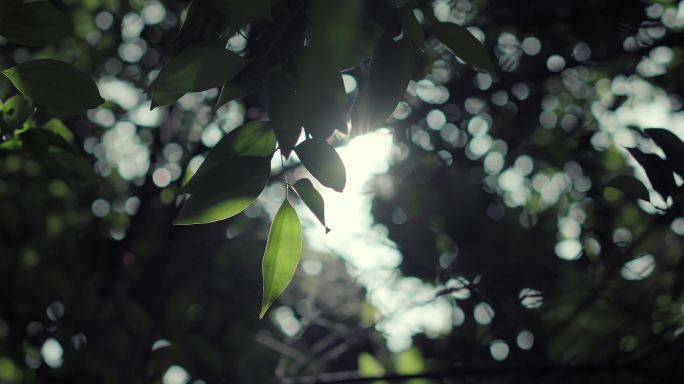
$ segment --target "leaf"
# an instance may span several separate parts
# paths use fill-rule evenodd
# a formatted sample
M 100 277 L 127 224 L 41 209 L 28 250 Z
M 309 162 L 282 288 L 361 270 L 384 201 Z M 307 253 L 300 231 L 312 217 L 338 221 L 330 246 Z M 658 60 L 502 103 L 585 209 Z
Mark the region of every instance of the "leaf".
M 296 64 L 298 73 L 297 84 L 297 89 L 301 115 L 305 129 L 315 138 L 327 139 L 336 130 L 345 133 L 347 129 L 346 100 L 346 94 L 341 74 L 332 61 L 327 56 L 324 50 L 313 47 L 305 47 L 299 53 Z
M 173 224 L 179 225 L 202 224 L 219 221 L 235 216 L 253 204 L 266 185 L 270 176 L 270 157 L 234 157 L 220 163 L 203 173 L 203 182 L 196 182 L 191 194 L 180 211 Z M 200 175 L 196 174 L 191 180 L 195 180 Z
M 611 187 L 619 190 L 626 195 L 635 199 L 640 199 L 646 201 L 650 201 L 650 198 L 648 190 L 641 182 L 632 176 L 626 175 L 620 175 L 605 183 L 605 187 Z
M 662 149 L 665 154 L 666 158 L 673 170 L 681 176 L 684 177 L 684 143 L 672 132 L 665 129 L 655 128 L 645 129 L 645 133 Z
M 213 169 L 219 167 L 223 164 L 229 163 L 235 158 L 242 156 L 267 157 L 270 158 L 275 150 L 276 141 L 275 136 L 268 122 L 258 121 L 243 124 L 223 137 L 209 153 L 200 167 L 190 180 L 183 187 L 183 191 L 192 194 L 198 190 L 202 184 L 210 184 L 215 182 L 216 173 Z
M 237 78 L 223 86 L 217 103 L 215 108 L 219 108 L 224 105 L 233 100 L 239 99 L 249 95 L 265 87 L 267 83 L 263 74 L 258 77 L 253 77 L 242 79 Z
M 418 49 L 424 50 L 426 43 L 425 36 L 423 28 L 417 19 L 413 9 L 407 7 L 399 8 L 398 16 L 404 32 Z
M 8 12 L 12 10 L 16 7 L 22 4 L 22 0 L 4 0 L 2 6 L 1 8 L 0 6 L 0 23 L 4 22 L 2 19 Z
M 327 234 L 330 230 L 325 223 L 325 218 L 324 201 L 322 196 L 315 188 L 311 180 L 304 178 L 297 181 L 293 186 L 295 191 L 306 205 L 314 214 L 325 228 Z
M 243 1 L 209 0 L 204 0 L 211 6 L 227 15 L 229 20 L 229 27 L 232 31 L 238 29 L 251 22 L 260 21 L 271 20 L 271 0 L 251 0 L 247 2 Z
M 71 24 L 66 15 L 46 1 L 36 1 L 34 2 L 23 3 L 9 9 L 0 21 L 0 35 L 15 43 L 32 46 L 41 46 L 56 43 L 71 33 Z
M 476 38 L 465 28 L 457 24 L 446 22 L 440 22 L 433 25 L 429 28 L 429 32 L 444 44 L 454 55 L 467 64 L 478 70 L 494 76 L 496 71 L 488 53 L 480 41 Z
M 380 40 L 373 55 L 368 81 L 361 91 L 351 112 L 353 128 L 357 134 L 367 132 L 380 126 L 387 120 L 403 97 L 413 72 L 415 55 L 413 45 L 405 38 L 395 42 L 389 35 L 384 35 Z
M 670 168 L 669 163 L 656 155 L 652 154 L 645 154 L 636 149 L 630 148 L 626 148 L 634 158 L 644 169 L 650 182 L 656 191 L 666 198 L 675 194 L 677 189 L 673 174 L 673 170 Z
M 187 48 L 167 63 L 162 69 L 157 77 L 149 87 L 153 92 L 168 93 L 182 93 L 203 91 L 211 88 L 218 87 L 231 80 L 247 65 L 248 61 L 236 54 L 226 49 L 223 45 L 216 42 L 200 43 Z
M 425 369 L 425 364 L 420 351 L 415 348 L 410 348 L 401 352 L 396 356 L 395 367 L 395 372 L 399 374 L 410 375 L 423 373 Z M 428 384 L 429 382 L 425 379 L 414 379 L 407 381 L 407 384 Z
M 294 149 L 303 164 L 309 171 L 321 184 L 338 192 L 343 192 L 346 182 L 346 173 L 344 165 L 336 150 L 325 141 L 320 139 L 310 139 L 301 143 Z
M 34 112 L 33 102 L 22 95 L 15 95 L 6 101 L 2 106 L 2 116 L 7 126 L 13 131 L 22 127 L 26 121 Z
M 152 95 L 150 110 L 152 110 L 158 107 L 165 106 L 173 104 L 180 98 L 185 94 L 183 93 L 175 93 L 157 92 L 153 92 Z
M 273 302 L 277 299 L 290 283 L 294 275 L 300 257 L 302 246 L 302 231 L 299 219 L 293 207 L 286 198 L 279 209 L 272 224 L 269 234 L 262 264 L 263 280 L 263 298 L 261 310 L 259 317 L 263 317 Z
M 373 55 L 376 46 L 383 33 L 383 29 L 375 23 L 361 19 L 356 25 L 355 29 L 356 33 L 346 50 L 338 52 L 337 67 L 343 70 L 349 70 L 357 66 Z
M 291 75 L 283 74 L 274 78 L 271 82 L 268 94 L 268 107 L 269 115 L 279 146 L 281 152 L 286 159 L 294 147 L 300 135 L 302 124 L 301 119 L 298 113 L 300 109 L 296 92 L 296 84 L 294 79 Z
M 104 102 L 94 81 L 85 73 L 67 63 L 49 59 L 40 59 L 27 62 L 1 72 L 14 84 L 18 90 L 38 104 L 47 107 L 62 116 L 76 114 L 98 106 Z

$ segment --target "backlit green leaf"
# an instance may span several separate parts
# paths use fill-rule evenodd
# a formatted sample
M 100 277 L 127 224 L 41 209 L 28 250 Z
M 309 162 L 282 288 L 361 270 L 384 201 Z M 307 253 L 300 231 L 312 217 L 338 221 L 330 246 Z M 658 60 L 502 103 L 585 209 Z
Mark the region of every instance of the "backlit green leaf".
M 326 225 L 325 218 L 324 201 L 320 193 L 315 188 L 311 180 L 304 178 L 297 181 L 293 186 L 294 189 L 308 208 L 311 210 L 325 228 L 327 234 L 330 230 Z
M 156 92 L 152 92 L 151 103 L 150 110 L 161 106 L 165 106 L 173 104 L 180 98 L 185 94 L 183 93 L 174 93 Z
M 104 102 L 95 83 L 87 74 L 64 62 L 48 59 L 40 59 L 27 62 L 6 70 L 2 73 L 14 84 L 17 89 L 36 103 L 52 110 L 59 115 L 70 115 L 79 113 L 98 106 Z
M 184 192 L 192 194 L 196 192 L 204 184 L 210 184 L 215 182 L 216 173 L 215 168 L 224 166 L 232 161 L 237 157 L 268 157 L 269 159 L 275 150 L 276 141 L 275 136 L 268 122 L 260 121 L 256 121 L 247 123 L 235 129 L 221 139 L 209 152 L 206 158 L 200 167 L 190 180 L 183 187 Z
M 362 89 L 352 109 L 352 123 L 355 134 L 365 133 L 380 126 L 385 123 L 403 97 L 413 72 L 415 55 L 414 48 L 409 40 L 404 38 L 396 42 L 388 35 L 384 35 L 380 40 L 376 48 L 371 61 L 371 67 L 367 83 Z
M 495 75 L 495 69 L 490 57 L 482 43 L 465 28 L 457 24 L 446 22 L 440 22 L 433 25 L 429 28 L 429 32 L 444 44 L 454 55 L 467 64 L 480 71 L 486 72 L 491 75 Z
M 385 374 L 385 369 L 382 363 L 372 355 L 365 352 L 359 354 L 357 362 L 359 377 L 370 377 L 381 376 Z M 386 381 L 373 381 L 372 384 L 382 384 L 386 383 Z
M 343 192 L 346 182 L 346 173 L 344 165 L 336 150 L 324 140 L 318 139 L 311 139 L 303 142 L 294 149 L 302 163 L 317 180 L 323 185 L 336 191 Z
M 241 79 L 237 78 L 226 84 L 222 87 L 219 99 L 215 107 L 218 108 L 233 100 L 239 99 L 249 95 L 265 87 L 267 83 L 264 75 L 257 77 L 252 77 Z
M 60 11 L 47 1 L 36 1 L 17 5 L 6 11 L 6 13 L 0 20 L 0 35 L 15 43 L 32 46 L 39 46 L 51 44 L 58 42 L 65 37 L 71 32 L 71 24 L 68 18 Z M 6 6 L 3 1 L 3 8 Z
M 286 74 L 282 74 L 271 81 L 268 94 L 268 106 L 269 116 L 272 123 L 273 129 L 276 135 L 281 153 L 287 158 L 294 147 L 301 133 L 302 122 L 299 114 L 300 106 L 296 92 L 296 83 L 294 78 L 290 75 Z
M 178 225 L 201 224 L 214 222 L 235 216 L 253 204 L 266 185 L 270 176 L 270 157 L 234 157 L 215 165 L 202 174 L 201 182 L 195 182 L 192 192 L 173 223 Z M 191 180 L 197 180 L 198 173 Z
M 419 350 L 415 348 L 409 348 L 397 354 L 395 364 L 395 372 L 399 374 L 409 375 L 421 373 L 425 371 L 425 364 L 422 356 Z M 406 382 L 409 384 L 428 384 L 429 382 L 425 379 L 413 379 Z
M 261 310 L 259 317 L 263 318 L 268 309 L 287 287 L 293 278 L 300 257 L 302 246 L 302 231 L 299 219 L 293 207 L 286 198 L 279 209 L 275 217 L 270 230 L 262 263 L 263 283 L 263 298 Z
M 170 93 L 182 93 L 202 91 L 223 85 L 236 76 L 247 64 L 247 60 L 228 50 L 222 44 L 216 43 L 203 43 L 187 48 L 167 63 L 161 70 L 159 74 L 149 87 L 153 92 Z

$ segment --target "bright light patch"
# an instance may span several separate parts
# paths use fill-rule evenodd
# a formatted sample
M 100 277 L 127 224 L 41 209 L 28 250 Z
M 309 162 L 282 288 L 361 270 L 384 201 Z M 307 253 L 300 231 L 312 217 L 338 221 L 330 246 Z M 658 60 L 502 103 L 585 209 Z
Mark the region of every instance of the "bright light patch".
M 58 341 L 53 338 L 48 338 L 43 344 L 40 351 L 41 356 L 45 363 L 52 368 L 58 368 L 62 366 L 63 362 L 63 349 L 61 345 Z
M 174 366 L 169 367 L 165 373 L 162 378 L 162 384 L 185 384 L 189 382 L 190 377 L 186 370 L 179 366 L 174 365 Z
M 651 275 L 655 268 L 656 263 L 654 258 L 651 254 L 647 254 L 632 260 L 624 264 L 622 268 L 621 273 L 622 277 L 627 280 L 642 280 L 646 278 Z

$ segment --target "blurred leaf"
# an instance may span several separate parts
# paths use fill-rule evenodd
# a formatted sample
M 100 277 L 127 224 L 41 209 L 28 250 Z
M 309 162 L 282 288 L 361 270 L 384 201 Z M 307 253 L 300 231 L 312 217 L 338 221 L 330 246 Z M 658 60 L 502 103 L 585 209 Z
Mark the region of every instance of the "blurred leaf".
M 140 337 L 146 337 L 152 329 L 152 320 L 146 309 L 138 302 L 130 300 L 125 300 L 120 307 L 124 319 L 130 331 L 134 334 Z
M 3 73 L 14 85 L 18 90 L 38 104 L 46 107 L 61 115 L 70 115 L 79 113 L 98 106 L 104 102 L 94 81 L 85 73 L 67 63 L 49 59 L 36 59 L 6 70 Z
M 357 66 L 373 55 L 376 46 L 383 33 L 382 28 L 375 23 L 367 20 L 360 20 L 355 27 L 355 31 L 354 38 L 351 42 L 346 51 L 340 52 L 337 61 L 337 68 L 344 70 L 348 70 Z
M 311 180 L 304 178 L 297 181 L 293 186 L 294 190 L 300 197 L 305 204 L 314 214 L 325 228 L 327 234 L 330 230 L 325 224 L 325 218 L 324 201 L 320 193 L 315 188 Z
M 11 7 L 0 20 L 0 35 L 15 43 L 32 46 L 41 46 L 59 42 L 71 32 L 71 24 L 68 18 L 59 10 L 52 5 L 47 1 L 36 1 L 21 4 L 17 6 Z
M 167 63 L 161 70 L 159 74 L 149 87 L 155 93 L 159 92 L 169 94 L 178 93 L 197 92 L 220 86 L 228 82 L 233 78 L 247 65 L 248 61 L 225 48 L 221 41 L 206 43 L 200 43 L 185 49 Z M 158 101 L 170 97 L 167 95 L 158 97 Z
M 465 28 L 457 24 L 446 22 L 440 22 L 433 25 L 429 28 L 429 32 L 439 40 L 457 57 L 467 64 L 478 70 L 489 74 L 495 76 L 496 72 L 490 57 L 482 43 L 476 38 Z
M 263 298 L 261 310 L 259 317 L 263 317 L 271 305 L 287 287 L 293 278 L 300 257 L 302 246 L 302 231 L 299 219 L 293 207 L 286 198 L 279 209 L 275 217 L 270 230 L 262 265 L 263 279 Z
M 74 135 L 64 124 L 61 120 L 53 118 L 46 122 L 43 127 L 48 130 L 63 138 L 67 142 L 72 145 L 74 144 Z
M 666 159 L 674 171 L 684 178 L 684 143 L 672 132 L 664 129 L 656 128 L 645 129 L 645 133 L 665 152 Z
M 424 372 L 425 366 L 422 355 L 418 349 L 414 348 L 409 348 L 397 354 L 395 364 L 395 372 L 399 374 L 411 375 L 412 374 L 418 374 Z M 428 384 L 427 379 L 413 379 L 406 382 L 409 384 Z
M 233 157 L 221 162 L 201 173 L 198 171 L 188 184 L 191 194 L 183 206 L 174 222 L 177 225 L 204 224 L 226 219 L 235 216 L 253 204 L 266 185 L 270 176 L 270 157 Z
M 3 22 L 2 18 L 10 11 L 12 10 L 19 5 L 22 4 L 22 0 L 4 0 L 2 4 L 2 7 L 0 7 L 0 23 Z
M 606 183 L 604 187 L 611 187 L 619 190 L 626 195 L 635 199 L 640 199 L 646 201 L 650 201 L 649 193 L 647 189 L 640 181 L 633 177 L 628 175 L 619 175 Z
M 364 133 L 376 128 L 385 123 L 403 97 L 412 75 L 414 64 L 414 48 L 408 39 L 404 38 L 396 42 L 388 35 L 384 35 L 379 41 L 372 58 L 370 71 L 367 82 L 361 91 L 352 109 L 352 118 L 353 128 L 357 134 Z
M 294 147 L 300 135 L 302 125 L 301 118 L 298 113 L 300 109 L 296 92 L 296 84 L 294 79 L 291 75 L 285 74 L 281 74 L 272 80 L 269 88 L 268 97 L 268 108 L 269 114 L 278 142 L 280 150 L 284 157 L 287 158 Z
M 6 101 L 2 106 L 2 117 L 7 127 L 12 131 L 21 128 L 34 111 L 33 102 L 22 95 L 15 95 Z
M 309 171 L 321 184 L 338 192 L 343 192 L 346 182 L 346 173 L 344 165 L 336 150 L 325 141 L 320 139 L 309 139 L 298 145 L 295 150 L 302 163 Z
M 407 7 L 399 8 L 398 16 L 404 32 L 411 40 L 416 47 L 422 51 L 426 45 L 425 34 L 422 26 L 418 20 L 412 8 Z
M 360 377 L 370 377 L 381 376 L 385 374 L 385 369 L 382 363 L 372 355 L 365 352 L 363 352 L 358 355 L 357 366 L 358 364 L 358 372 Z M 377 381 L 373 381 L 372 384 L 382 384 L 387 382 L 379 380 Z
M 626 148 L 632 156 L 644 169 L 650 182 L 656 191 L 666 198 L 675 194 L 677 189 L 672 169 L 667 161 L 653 154 L 645 154 L 638 150 L 633 148 Z

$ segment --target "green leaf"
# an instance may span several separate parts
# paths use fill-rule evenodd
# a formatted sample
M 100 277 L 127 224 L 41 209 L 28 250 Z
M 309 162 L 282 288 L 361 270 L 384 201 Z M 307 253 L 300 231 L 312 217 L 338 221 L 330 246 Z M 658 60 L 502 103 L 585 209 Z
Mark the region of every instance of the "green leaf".
M 204 184 L 211 184 L 215 182 L 216 173 L 215 169 L 231 162 L 234 158 L 241 157 L 265 157 L 270 158 L 275 150 L 276 141 L 275 135 L 268 122 L 258 121 L 247 123 L 235 129 L 221 139 L 209 152 L 205 160 L 197 171 L 193 176 L 183 187 L 184 192 L 192 194 L 196 192 Z
M 203 43 L 197 44 L 184 50 L 165 65 L 150 86 L 152 92 L 169 93 L 182 93 L 203 91 L 211 88 L 218 87 L 231 80 L 247 65 L 248 61 L 228 50 L 220 42 Z
M 306 205 L 314 214 L 325 228 L 327 234 L 331 230 L 326 226 L 325 218 L 324 201 L 322 196 L 315 188 L 311 180 L 304 178 L 297 181 L 293 186 L 295 191 Z
M 8 10 L 2 19 L 0 19 L 0 35 L 15 43 L 32 46 L 41 46 L 56 43 L 71 33 L 71 24 L 68 18 L 63 13 L 53 6 L 47 1 L 36 1 L 17 5 Z
M 15 95 L 6 101 L 2 106 L 2 117 L 7 127 L 12 131 L 21 128 L 29 117 L 33 114 L 34 111 L 33 102 L 22 95 Z
M 478 70 L 489 74 L 495 76 L 496 71 L 488 53 L 480 41 L 476 38 L 465 28 L 457 24 L 446 22 L 440 22 L 433 25 L 429 28 L 429 32 L 444 44 L 454 55 L 467 64 Z
M 645 129 L 645 133 L 662 149 L 665 154 L 666 158 L 673 170 L 681 176 L 684 177 L 684 143 L 673 133 L 665 129 L 655 128 Z
M 384 35 L 380 40 L 373 55 L 368 80 L 360 93 L 352 110 L 352 118 L 353 128 L 357 134 L 367 132 L 382 125 L 394 111 L 397 105 L 404 95 L 413 72 L 415 52 L 411 42 L 405 38 L 395 42 L 389 35 Z
M 283 74 L 274 78 L 271 82 L 268 94 L 268 109 L 271 122 L 276 135 L 281 153 L 287 158 L 294 147 L 300 135 L 302 125 L 301 118 L 299 114 L 300 106 L 296 91 L 296 84 L 294 78 L 288 74 Z
M 343 192 L 346 182 L 346 173 L 344 165 L 336 150 L 325 141 L 320 139 L 311 139 L 303 142 L 294 149 L 302 163 L 309 171 L 321 184 L 338 192 Z
M 426 43 L 425 36 L 423 28 L 417 19 L 413 9 L 407 7 L 399 8 L 398 16 L 404 32 L 418 49 L 424 50 Z
M 626 195 L 635 199 L 639 199 L 647 201 L 650 201 L 650 198 L 648 190 L 641 182 L 632 176 L 626 175 L 620 175 L 605 183 L 605 187 L 611 187 L 619 190 Z
M 40 59 L 27 62 L 6 70 L 3 73 L 14 85 L 18 90 L 38 104 L 47 107 L 59 115 L 70 115 L 79 113 L 98 106 L 104 102 L 95 83 L 87 74 L 64 62 L 48 59 Z
M 202 182 L 196 182 L 189 197 L 180 211 L 173 224 L 179 225 L 202 224 L 219 221 L 235 216 L 253 204 L 266 185 L 270 176 L 270 157 L 234 157 L 215 165 L 202 174 Z M 197 180 L 199 172 L 190 180 Z
M 259 317 L 263 318 L 268 309 L 287 287 L 293 278 L 300 257 L 302 246 L 302 231 L 299 219 L 293 207 L 286 198 L 277 212 L 271 227 L 262 264 L 263 280 L 263 298 L 261 310 Z
M 634 158 L 644 169 L 650 182 L 655 190 L 661 194 L 666 199 L 676 193 L 677 187 L 674 178 L 673 171 L 668 162 L 653 154 L 645 154 L 636 149 L 630 148 L 626 148 Z

